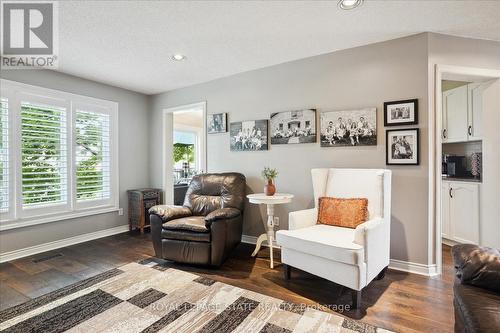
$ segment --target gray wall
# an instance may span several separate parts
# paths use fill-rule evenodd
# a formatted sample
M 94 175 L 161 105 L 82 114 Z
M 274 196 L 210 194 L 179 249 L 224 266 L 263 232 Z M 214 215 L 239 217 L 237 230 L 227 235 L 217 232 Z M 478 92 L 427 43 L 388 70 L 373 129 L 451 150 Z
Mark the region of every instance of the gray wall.
M 1 253 L 71 237 L 127 224 L 127 204 L 126 189 L 149 186 L 148 168 L 149 164 L 148 139 L 148 96 L 64 74 L 45 70 L 3 70 L 1 74 L 1 78 L 92 97 L 114 101 L 119 103 L 119 177 L 120 207 L 124 207 L 125 215 L 120 217 L 117 213 L 111 213 L 96 215 L 10 230 L 0 232 L 0 249 Z
M 161 114 L 163 108 L 207 100 L 207 113 L 229 112 L 229 122 L 257 119 L 268 119 L 273 112 L 305 108 L 316 108 L 320 111 L 350 109 L 376 106 L 378 114 L 378 146 L 369 147 L 320 148 L 319 143 L 313 144 L 271 146 L 269 151 L 255 152 L 229 152 L 229 134 L 209 135 L 207 141 L 208 171 L 239 171 L 246 175 L 250 192 L 262 192 L 264 183 L 260 177 L 260 172 L 264 166 L 276 167 L 280 173 L 277 182 L 278 191 L 292 193 L 296 196 L 292 204 L 277 207 L 277 214 L 282 218 L 280 228 L 287 228 L 287 212 L 313 207 L 310 169 L 317 167 L 385 168 L 385 133 L 383 125 L 383 102 L 411 98 L 419 98 L 419 127 L 421 131 L 421 164 L 417 166 L 393 166 L 393 193 L 391 258 L 420 263 L 427 263 L 428 188 L 427 109 L 427 33 L 313 57 L 219 79 L 214 81 L 153 96 L 151 100 L 151 131 L 150 141 L 160 143 L 162 139 Z M 247 206 L 244 224 L 244 234 L 256 236 L 265 231 L 262 221 L 265 216 L 263 207 Z M 151 146 L 150 182 L 155 186 L 162 186 L 161 156 L 158 152 L 160 145 Z
M 500 173 L 499 169 L 500 155 L 497 150 L 500 143 L 500 135 L 498 131 L 498 124 L 500 120 L 500 85 L 497 83 L 486 91 L 483 101 L 483 182 L 480 188 L 480 244 L 493 247 L 500 248 L 500 224 L 499 220 L 500 212 L 499 198 L 500 194 Z M 429 34 L 428 42 L 429 54 L 429 92 L 434 91 L 434 73 L 436 64 L 440 64 L 481 68 L 496 69 L 500 70 L 500 43 L 495 41 L 473 39 L 437 34 Z M 430 94 L 429 104 L 434 104 L 434 96 Z

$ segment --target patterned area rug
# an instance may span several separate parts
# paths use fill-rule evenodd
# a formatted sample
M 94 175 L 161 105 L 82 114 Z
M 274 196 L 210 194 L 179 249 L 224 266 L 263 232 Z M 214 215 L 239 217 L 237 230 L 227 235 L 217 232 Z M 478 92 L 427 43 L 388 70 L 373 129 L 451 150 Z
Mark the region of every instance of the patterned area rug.
M 222 283 L 187 272 L 163 266 L 151 260 L 146 260 L 140 263 L 131 263 L 68 286 L 19 305 L 0 312 L 0 331 L 25 333 L 30 332 L 71 332 L 75 333 L 102 332 L 174 332 L 178 333 L 239 332 L 277 333 L 300 332 L 336 332 L 340 333 L 359 332 L 390 332 L 337 315 L 289 303 L 285 301 Z

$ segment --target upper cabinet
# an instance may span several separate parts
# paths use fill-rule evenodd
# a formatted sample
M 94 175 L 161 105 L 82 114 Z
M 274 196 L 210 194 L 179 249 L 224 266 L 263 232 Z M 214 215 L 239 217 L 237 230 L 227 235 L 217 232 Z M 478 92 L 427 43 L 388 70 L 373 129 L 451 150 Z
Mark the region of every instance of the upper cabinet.
M 443 125 L 442 136 L 442 142 L 446 143 L 472 141 L 481 139 L 481 122 L 483 85 L 479 83 L 468 84 L 442 92 L 442 121 Z
M 468 85 L 467 84 L 468 90 L 468 136 L 469 140 L 481 140 L 482 136 L 482 130 L 481 132 L 482 122 L 482 108 L 483 92 L 486 87 L 486 85 L 479 83 L 473 83 Z

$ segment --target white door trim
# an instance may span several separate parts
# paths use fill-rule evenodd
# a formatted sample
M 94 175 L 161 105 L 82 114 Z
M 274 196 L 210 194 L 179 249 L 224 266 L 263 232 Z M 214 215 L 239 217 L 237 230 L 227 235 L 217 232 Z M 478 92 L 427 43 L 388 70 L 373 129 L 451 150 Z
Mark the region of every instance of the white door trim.
M 442 79 L 459 78 L 465 81 L 475 78 L 493 79 L 500 78 L 500 70 L 449 65 L 436 64 L 434 83 L 430 88 L 429 99 L 429 133 L 428 137 L 429 141 L 429 192 L 428 253 L 429 265 L 436 264 L 436 274 L 442 275 L 442 240 L 441 238 L 442 228 L 440 198 L 441 198 L 441 180 L 442 167 L 441 163 L 442 147 L 441 137 L 442 129 L 442 112 L 441 83 Z M 432 79 L 428 81 L 432 84 Z
M 162 158 L 161 162 L 162 164 L 162 181 L 164 193 L 164 198 L 163 200 L 165 204 L 173 204 L 172 163 L 166 163 L 167 161 L 171 161 L 171 156 L 167 156 L 171 150 L 167 149 L 168 145 L 172 143 L 172 128 L 173 130 L 172 115 L 175 112 L 196 109 L 201 109 L 203 113 L 203 136 L 204 140 L 202 169 L 206 172 L 207 168 L 207 136 L 206 119 L 207 115 L 206 110 L 207 101 L 192 103 L 163 109 L 162 116 L 162 141 L 161 145 L 162 153 L 161 151 Z

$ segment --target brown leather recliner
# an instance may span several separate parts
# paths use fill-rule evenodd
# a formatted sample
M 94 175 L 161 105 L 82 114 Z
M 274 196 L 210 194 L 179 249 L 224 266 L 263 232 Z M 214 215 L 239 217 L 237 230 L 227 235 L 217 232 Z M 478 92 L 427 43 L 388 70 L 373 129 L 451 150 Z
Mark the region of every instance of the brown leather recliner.
M 452 248 L 452 254 L 456 273 L 454 287 L 455 333 L 483 333 L 500 332 L 500 250 L 469 244 L 462 244 L 456 245 Z
M 220 266 L 225 260 L 233 249 L 241 242 L 243 213 L 245 198 L 246 180 L 245 176 L 239 173 L 221 173 L 217 174 L 204 174 L 193 177 L 186 194 L 183 206 L 160 205 L 153 207 L 149 210 L 152 236 L 156 257 L 184 263 Z

